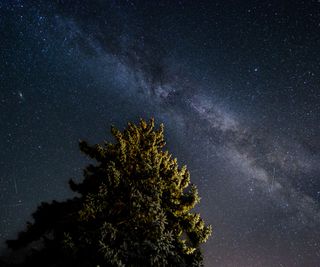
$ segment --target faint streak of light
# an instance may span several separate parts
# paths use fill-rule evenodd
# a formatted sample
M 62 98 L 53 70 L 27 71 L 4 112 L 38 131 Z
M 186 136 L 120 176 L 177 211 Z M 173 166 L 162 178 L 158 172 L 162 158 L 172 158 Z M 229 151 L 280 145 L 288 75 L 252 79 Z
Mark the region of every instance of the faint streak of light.
M 13 178 L 15 191 L 15 194 L 18 194 L 18 190 L 16 180 L 14 176 Z
M 274 184 L 275 180 L 276 169 L 274 166 L 273 171 L 273 179 L 272 184 Z
M 5 204 L 1 206 L 3 207 L 16 207 L 24 205 L 23 204 L 21 201 L 20 203 L 12 204 Z
M 274 186 L 275 182 L 275 179 L 276 169 L 274 166 L 273 171 L 273 173 L 271 183 L 270 189 L 272 190 Z

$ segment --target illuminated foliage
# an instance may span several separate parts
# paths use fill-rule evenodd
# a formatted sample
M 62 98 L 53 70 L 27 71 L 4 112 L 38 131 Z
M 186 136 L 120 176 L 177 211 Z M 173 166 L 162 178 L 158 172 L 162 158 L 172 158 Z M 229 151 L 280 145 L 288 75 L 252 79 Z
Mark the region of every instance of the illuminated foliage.
M 207 240 L 211 233 L 211 226 L 206 226 L 199 214 L 190 212 L 200 200 L 196 187 L 190 184 L 190 175 L 185 166 L 179 168 L 177 161 L 164 148 L 165 144 L 162 124 L 159 129 L 155 130 L 154 121 L 147 122 L 142 119 L 138 125 L 129 123 L 127 128 L 122 132 L 115 128 L 110 129 L 115 138 L 115 143 L 106 142 L 91 146 L 84 141 L 80 142 L 80 150 L 99 163 L 95 165 L 91 164 L 84 171 L 84 179 L 79 185 L 70 180 L 71 189 L 81 196 L 61 203 L 42 204 L 34 214 L 34 223 L 28 225 L 28 229 L 20 234 L 18 240 L 8 241 L 8 245 L 13 248 L 24 246 L 35 240 L 43 239 L 43 245 L 39 251 L 32 254 L 28 261 L 36 266 L 49 261 L 55 266 L 202 266 L 202 256 L 199 246 Z

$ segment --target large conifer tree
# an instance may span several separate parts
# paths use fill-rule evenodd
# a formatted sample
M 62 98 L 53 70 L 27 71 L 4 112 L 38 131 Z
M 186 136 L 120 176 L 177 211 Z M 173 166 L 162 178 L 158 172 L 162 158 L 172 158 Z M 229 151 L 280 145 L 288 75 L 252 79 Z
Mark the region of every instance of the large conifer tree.
M 113 143 L 107 142 L 91 146 L 83 141 L 79 142 L 81 151 L 97 161 L 96 165 L 91 164 L 84 171 L 84 181 L 78 184 L 70 181 L 71 189 L 79 194 L 79 196 L 64 202 L 43 203 L 33 215 L 34 222 L 28 224 L 27 230 L 19 234 L 18 240 L 7 241 L 10 248 L 16 249 L 27 246 L 38 246 L 37 250 L 30 255 L 25 264 L 29 266 L 151 266 L 202 266 L 202 256 L 199 245 L 207 240 L 211 233 L 211 226 L 206 226 L 200 215 L 190 211 L 200 200 L 196 187 L 190 184 L 190 175 L 185 166 L 179 168 L 177 161 L 164 148 L 165 144 L 162 124 L 159 130 L 155 130 L 153 119 L 149 122 L 142 121 L 137 125 L 129 123 L 127 128 L 122 132 L 112 127 L 112 133 L 117 141 Z

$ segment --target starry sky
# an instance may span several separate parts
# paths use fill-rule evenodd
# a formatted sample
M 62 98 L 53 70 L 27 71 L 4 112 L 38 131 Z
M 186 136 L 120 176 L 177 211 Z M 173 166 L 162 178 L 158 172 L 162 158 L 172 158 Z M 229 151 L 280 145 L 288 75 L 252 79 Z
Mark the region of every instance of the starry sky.
M 147 1 L 81 0 L 37 1 L 0 0 L 0 234 L 1 250 L 5 249 L 4 239 L 15 237 L 17 231 L 22 230 L 31 214 L 41 201 L 62 200 L 74 196 L 66 183 L 72 176 L 80 181 L 83 167 L 89 162 L 78 150 L 78 139 L 84 139 L 93 144 L 111 138 L 108 127 L 112 124 L 123 130 L 127 122 L 154 117 L 157 123 L 164 122 L 166 129 L 167 148 L 177 157 L 180 164 L 187 164 L 192 180 L 198 187 L 202 200 L 197 209 L 214 230 L 213 236 L 203 248 L 206 266 L 318 266 L 320 258 L 320 25 L 320 1 Z

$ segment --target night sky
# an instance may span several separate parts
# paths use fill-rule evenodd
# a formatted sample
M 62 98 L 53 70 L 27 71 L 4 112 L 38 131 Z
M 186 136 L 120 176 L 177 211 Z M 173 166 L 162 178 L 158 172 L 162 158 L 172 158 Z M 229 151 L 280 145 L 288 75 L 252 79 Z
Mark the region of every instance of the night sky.
M 319 266 L 320 260 L 320 1 L 111 1 L 95 0 L 25 1 L 9 0 L 0 2 L 0 231 L 1 250 L 5 248 L 4 240 L 15 237 L 17 231 L 24 229 L 25 223 L 41 201 L 62 200 L 74 196 L 66 182 L 72 177 L 80 180 L 88 159 L 79 152 L 77 140 L 82 139 L 95 143 L 111 138 L 108 127 L 112 124 L 123 130 L 127 122 L 154 117 L 157 123 L 165 123 L 167 147 L 182 165 L 186 163 L 202 198 L 198 209 L 207 223 L 213 225 L 213 236 L 203 248 L 206 266 Z

